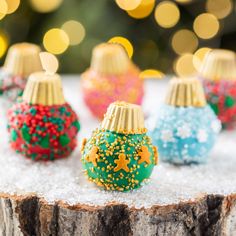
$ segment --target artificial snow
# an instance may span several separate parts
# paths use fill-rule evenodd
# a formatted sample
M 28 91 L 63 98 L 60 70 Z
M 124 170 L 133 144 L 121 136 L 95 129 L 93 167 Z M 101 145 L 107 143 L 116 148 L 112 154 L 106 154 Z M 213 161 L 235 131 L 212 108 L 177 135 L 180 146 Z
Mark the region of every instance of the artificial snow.
M 0 192 L 5 193 L 22 195 L 23 194 L 34 193 L 50 202 L 61 200 L 66 202 L 71 205 L 77 204 L 102 205 L 111 202 L 123 203 L 138 208 L 144 207 L 148 208 L 154 205 L 163 205 L 177 203 L 196 198 L 204 194 L 221 194 L 225 195 L 229 194 L 236 193 L 236 132 L 229 131 L 221 133 L 207 164 L 202 165 L 182 166 L 176 166 L 165 163 L 160 163 L 154 170 L 150 182 L 146 185 L 139 189 L 134 191 L 125 193 L 117 192 L 110 192 L 102 190 L 92 183 L 88 182 L 82 171 L 80 159 L 80 152 L 78 147 L 70 158 L 53 162 L 42 163 L 34 162 L 14 153 L 9 147 L 8 140 L 8 135 L 6 129 L 6 118 L 5 113 L 7 104 L 2 97 L 0 103 L 0 114 L 1 118 L 0 127 Z M 93 118 L 82 101 L 82 96 L 79 87 L 79 78 L 66 77 L 63 82 L 66 97 L 78 114 L 82 125 L 82 129 L 78 137 L 80 144 L 83 137 L 89 137 L 93 129 L 98 126 L 98 121 Z M 144 110 L 146 115 L 149 115 L 153 109 L 157 109 L 162 99 L 165 92 L 166 84 L 160 81 L 148 81 L 146 85 L 146 96 L 144 102 Z

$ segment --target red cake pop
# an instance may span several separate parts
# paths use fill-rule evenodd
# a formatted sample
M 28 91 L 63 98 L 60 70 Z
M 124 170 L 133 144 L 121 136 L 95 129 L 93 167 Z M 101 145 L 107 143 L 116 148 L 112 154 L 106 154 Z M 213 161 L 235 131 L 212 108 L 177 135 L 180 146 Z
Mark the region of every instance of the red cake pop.
M 30 76 L 23 94 L 22 100 L 11 108 L 8 113 L 8 128 L 10 135 L 10 143 L 12 148 L 17 152 L 33 160 L 53 160 L 63 158 L 69 156 L 76 146 L 77 142 L 77 138 L 76 137 L 80 127 L 77 116 L 70 106 L 65 100 L 63 94 L 61 80 L 59 75 L 54 73 L 57 67 L 57 62 L 52 55 L 46 53 L 42 55 L 44 58 L 44 63 L 47 62 L 46 72 L 37 72 L 30 75 Z M 50 68 L 54 69 L 50 72 Z

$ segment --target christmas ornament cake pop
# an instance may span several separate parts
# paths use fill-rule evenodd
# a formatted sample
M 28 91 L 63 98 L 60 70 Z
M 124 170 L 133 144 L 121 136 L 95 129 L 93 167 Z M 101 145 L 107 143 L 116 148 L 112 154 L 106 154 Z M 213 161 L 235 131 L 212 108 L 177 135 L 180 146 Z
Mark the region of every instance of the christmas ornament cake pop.
M 203 62 L 199 75 L 203 82 L 204 87 L 206 95 L 207 101 L 218 117 L 221 120 L 223 128 L 230 129 L 236 127 L 236 62 L 235 53 L 227 50 L 217 49 L 218 50 L 213 50 L 208 53 Z
M 58 65 L 57 59 L 52 55 L 48 53 L 42 53 L 42 62 L 46 72 L 36 72 L 30 75 L 21 100 L 11 108 L 8 113 L 8 130 L 10 134 L 10 146 L 16 151 L 33 160 L 53 160 L 63 158 L 69 156 L 76 146 L 77 142 L 77 138 L 76 137 L 80 127 L 77 116 L 69 104 L 65 101 L 62 89 L 61 79 L 59 75 L 55 73 L 57 69 Z
M 36 45 L 28 43 L 20 43 L 12 45 L 8 51 L 7 56 L 5 62 L 3 66 L 0 70 L 0 94 L 4 94 L 8 98 L 11 100 L 16 100 L 17 97 L 21 95 L 25 86 L 28 77 L 32 72 L 42 71 L 42 67 L 39 56 L 40 48 Z
M 143 82 L 139 75 L 139 70 L 128 57 L 127 54 L 121 45 L 117 44 L 109 43 L 104 43 L 97 46 L 93 51 L 91 66 L 87 71 L 82 74 L 82 85 L 84 100 L 87 105 L 95 116 L 99 118 L 103 117 L 109 104 L 117 100 L 120 100 L 128 102 L 137 104 L 141 104 L 143 96 Z
M 144 126 L 144 117 L 140 106 L 124 102 L 115 102 L 110 105 L 99 129 L 95 130 L 89 140 L 84 140 L 81 151 L 82 151 L 82 164 L 89 179 L 98 185 L 108 190 L 127 191 L 141 187 L 141 183 L 149 179 L 154 167 L 157 163 L 157 151 L 156 147 L 152 145 L 151 139 L 146 134 L 147 130 Z
M 174 78 L 170 80 L 169 89 L 165 102 L 154 116 L 149 118 L 148 123 L 149 133 L 153 140 L 153 143 L 158 146 L 160 157 L 161 160 L 177 164 L 202 163 L 206 161 L 209 153 L 215 142 L 217 135 L 221 128 L 221 124 L 211 108 L 206 103 L 206 102 L 201 82 L 195 78 Z

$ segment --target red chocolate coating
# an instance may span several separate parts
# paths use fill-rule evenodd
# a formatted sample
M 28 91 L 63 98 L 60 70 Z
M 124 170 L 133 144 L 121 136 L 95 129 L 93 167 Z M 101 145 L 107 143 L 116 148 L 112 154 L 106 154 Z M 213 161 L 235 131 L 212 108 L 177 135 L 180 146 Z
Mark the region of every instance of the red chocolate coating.
M 69 156 L 76 146 L 77 144 L 77 139 L 76 137 L 80 127 L 77 116 L 70 106 L 69 104 L 59 105 L 54 106 L 32 105 L 22 102 L 13 106 L 8 113 L 8 130 L 10 134 L 10 143 L 12 148 L 17 152 L 22 154 L 28 158 L 36 161 L 41 160 L 48 161 L 63 158 Z
M 232 129 L 236 127 L 236 81 L 217 81 L 203 80 L 203 83 L 206 95 L 207 100 L 209 104 L 212 108 L 218 117 L 221 121 L 224 129 Z

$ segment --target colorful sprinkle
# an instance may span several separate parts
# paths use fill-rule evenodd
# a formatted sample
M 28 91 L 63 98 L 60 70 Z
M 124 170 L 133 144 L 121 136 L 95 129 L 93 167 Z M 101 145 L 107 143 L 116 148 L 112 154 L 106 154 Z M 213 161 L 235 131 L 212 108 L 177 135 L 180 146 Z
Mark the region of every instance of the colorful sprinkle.
M 117 101 L 117 100 L 121 101 L 125 101 L 130 103 L 141 104 L 144 92 L 143 89 L 143 82 L 141 78 L 139 78 L 139 72 L 137 68 L 131 67 L 127 73 L 121 75 L 107 76 L 103 76 L 90 69 L 90 70 L 86 71 L 82 76 L 82 86 L 84 98 L 86 104 L 90 109 L 94 116 L 99 117 L 97 118 L 102 118 L 106 111 L 108 106 L 113 102 Z
M 236 127 L 236 81 L 233 80 L 229 81 L 224 80 L 220 81 L 216 81 L 204 80 L 203 78 L 203 83 L 206 95 L 207 100 L 209 104 L 222 123 L 223 128 L 228 129 L 232 129 Z
M 51 107 L 39 105 L 31 105 L 24 102 L 19 102 L 10 109 L 8 113 L 8 129 L 10 134 L 10 142 L 13 149 L 17 152 L 33 160 L 51 160 L 58 159 L 69 156 L 76 146 L 77 142 L 76 136 L 80 127 L 77 116 L 70 106 L 66 104 L 59 106 L 55 106 Z
M 127 191 L 140 187 L 142 183 L 148 180 L 157 161 L 157 150 L 153 146 L 149 137 L 145 133 L 141 134 L 122 134 L 114 132 L 101 130 L 95 130 L 92 136 L 88 141 L 84 141 L 82 151 L 82 160 L 83 166 L 89 179 L 98 185 L 108 190 Z M 153 153 L 155 149 L 156 153 Z

